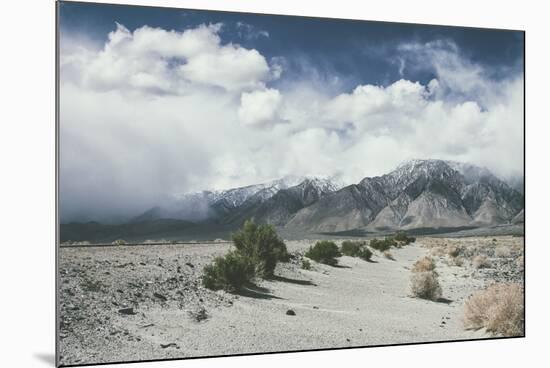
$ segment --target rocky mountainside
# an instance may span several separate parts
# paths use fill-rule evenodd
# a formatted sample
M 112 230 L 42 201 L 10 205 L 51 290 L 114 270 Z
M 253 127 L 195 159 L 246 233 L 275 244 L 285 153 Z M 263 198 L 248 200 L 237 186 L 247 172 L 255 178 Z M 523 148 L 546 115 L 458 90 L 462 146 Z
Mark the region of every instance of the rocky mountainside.
M 326 195 L 334 192 L 339 189 L 338 185 L 328 179 L 316 178 L 306 178 L 302 182 L 295 186 L 281 190 L 266 200 L 259 201 L 252 197 L 239 208 L 226 214 L 226 216 L 222 218 L 222 222 L 239 224 L 250 218 L 254 218 L 256 222 L 265 223 L 269 223 L 278 226 L 285 226 L 292 217 L 299 211 L 313 204 Z
M 363 229 L 377 231 L 399 229 L 475 226 L 485 226 L 508 223 L 523 209 L 523 196 L 499 179 L 486 169 L 467 164 L 438 160 L 415 160 L 404 163 L 388 174 L 382 176 L 364 179 L 358 184 L 345 187 L 322 198 L 313 204 L 301 210 L 285 225 L 293 229 L 312 232 L 334 232 L 355 229 Z
M 329 179 L 313 178 L 298 176 L 286 176 L 286 177 L 265 183 L 217 191 L 204 191 L 185 194 L 163 204 L 152 208 L 133 218 L 130 222 L 139 222 L 163 219 L 174 219 L 198 222 L 215 219 L 228 224 L 241 216 L 246 216 L 250 217 L 255 214 L 255 210 L 263 203 L 281 192 L 278 198 L 283 198 L 283 191 L 293 187 L 297 188 L 304 183 L 309 182 L 318 187 L 317 192 L 323 193 L 340 189 L 340 185 Z M 314 194 L 308 192 L 308 195 L 317 200 Z M 310 200 L 303 203 L 310 204 L 314 201 Z

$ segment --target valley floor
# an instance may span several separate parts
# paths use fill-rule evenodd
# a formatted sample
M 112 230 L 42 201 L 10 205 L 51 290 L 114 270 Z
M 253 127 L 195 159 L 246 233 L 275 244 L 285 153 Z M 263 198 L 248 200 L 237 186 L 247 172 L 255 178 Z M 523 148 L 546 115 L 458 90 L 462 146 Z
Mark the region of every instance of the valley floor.
M 464 330 L 462 323 L 463 303 L 467 297 L 493 280 L 522 282 L 523 274 L 516 269 L 514 260 L 522 251 L 523 239 L 508 236 L 495 239 L 482 237 L 457 239 L 436 238 L 419 238 L 416 243 L 392 251 L 394 261 L 375 251 L 371 262 L 345 256 L 339 259 L 339 267 L 334 267 L 313 263 L 312 270 L 302 270 L 299 265 L 301 256 L 314 240 L 287 241 L 288 250 L 296 256 L 294 261 L 278 265 L 275 279 L 261 282 L 240 295 L 209 291 L 201 286 L 200 277 L 203 267 L 211 262 L 214 256 L 225 254 L 231 244 L 160 245 L 66 248 L 60 250 L 60 361 L 62 365 L 270 352 L 481 338 L 490 336 L 483 331 Z M 443 296 L 439 303 L 411 297 L 409 289 L 410 269 L 415 261 L 430 253 L 435 255 Z M 433 251 L 452 244 L 494 250 L 497 245 L 512 250 L 493 262 L 498 269 L 475 269 L 467 259 L 461 267 L 452 265 L 445 256 Z M 291 309 L 295 315 L 286 314 Z

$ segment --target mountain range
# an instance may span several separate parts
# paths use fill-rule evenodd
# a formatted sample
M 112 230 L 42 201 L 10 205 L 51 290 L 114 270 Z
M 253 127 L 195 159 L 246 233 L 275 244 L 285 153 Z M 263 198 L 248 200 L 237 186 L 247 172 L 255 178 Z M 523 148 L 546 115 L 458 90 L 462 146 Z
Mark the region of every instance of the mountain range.
M 257 223 L 269 223 L 283 230 L 295 233 L 325 233 L 358 230 L 372 232 L 429 228 L 485 227 L 504 224 L 524 223 L 524 195 L 485 168 L 469 164 L 440 160 L 411 160 L 400 165 L 390 173 L 380 176 L 363 178 L 359 183 L 345 186 L 330 178 L 308 177 L 287 177 L 266 183 L 219 191 L 206 191 L 182 195 L 167 205 L 154 207 L 135 217 L 128 224 L 120 225 L 120 237 L 124 236 L 123 229 L 144 223 L 162 233 L 165 224 L 169 224 L 170 230 L 177 232 L 177 223 L 181 221 L 181 231 L 190 233 L 234 231 L 247 219 L 253 218 Z M 76 224 L 62 225 L 62 240 L 69 237 L 63 235 L 63 225 L 73 240 L 85 240 L 74 229 Z M 116 226 L 110 230 L 116 233 Z

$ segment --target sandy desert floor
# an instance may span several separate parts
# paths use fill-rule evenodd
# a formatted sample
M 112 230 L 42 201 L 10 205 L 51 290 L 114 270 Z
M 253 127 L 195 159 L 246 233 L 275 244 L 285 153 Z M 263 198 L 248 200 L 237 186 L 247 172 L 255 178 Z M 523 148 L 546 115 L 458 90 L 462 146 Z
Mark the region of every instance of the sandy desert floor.
M 376 250 L 371 262 L 345 256 L 339 259 L 339 267 L 333 267 L 312 262 L 312 270 L 300 269 L 301 257 L 314 240 L 287 241 L 288 250 L 296 257 L 290 262 L 277 265 L 275 280 L 260 282 L 239 295 L 211 291 L 202 287 L 200 280 L 202 268 L 216 256 L 224 254 L 231 246 L 227 243 L 214 244 L 156 245 L 71 248 L 60 248 L 60 363 L 64 365 L 238 354 L 274 351 L 285 351 L 465 339 L 490 337 L 484 330 L 473 331 L 463 329 L 462 318 L 464 300 L 475 291 L 494 281 L 523 282 L 523 270 L 516 260 L 523 255 L 523 237 L 500 236 L 496 237 L 444 238 L 419 238 L 416 243 L 391 251 L 396 260 L 389 260 Z M 444 298 L 437 302 L 410 297 L 409 282 L 413 263 L 425 255 L 432 255 L 436 261 Z M 462 265 L 458 266 L 445 252 L 452 245 L 463 247 Z M 486 255 L 491 264 L 488 268 L 476 269 L 470 260 L 480 253 Z M 294 311 L 294 315 L 287 315 L 288 310 Z

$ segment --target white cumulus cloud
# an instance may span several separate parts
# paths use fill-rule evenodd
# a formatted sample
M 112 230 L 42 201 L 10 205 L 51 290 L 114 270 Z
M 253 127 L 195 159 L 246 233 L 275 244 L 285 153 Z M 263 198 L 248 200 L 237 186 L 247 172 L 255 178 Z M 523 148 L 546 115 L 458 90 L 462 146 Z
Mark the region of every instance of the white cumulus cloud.
M 279 122 L 278 111 L 282 101 L 281 93 L 275 89 L 266 89 L 249 92 L 242 93 L 238 113 L 240 119 L 243 124 L 255 126 L 273 124 Z

